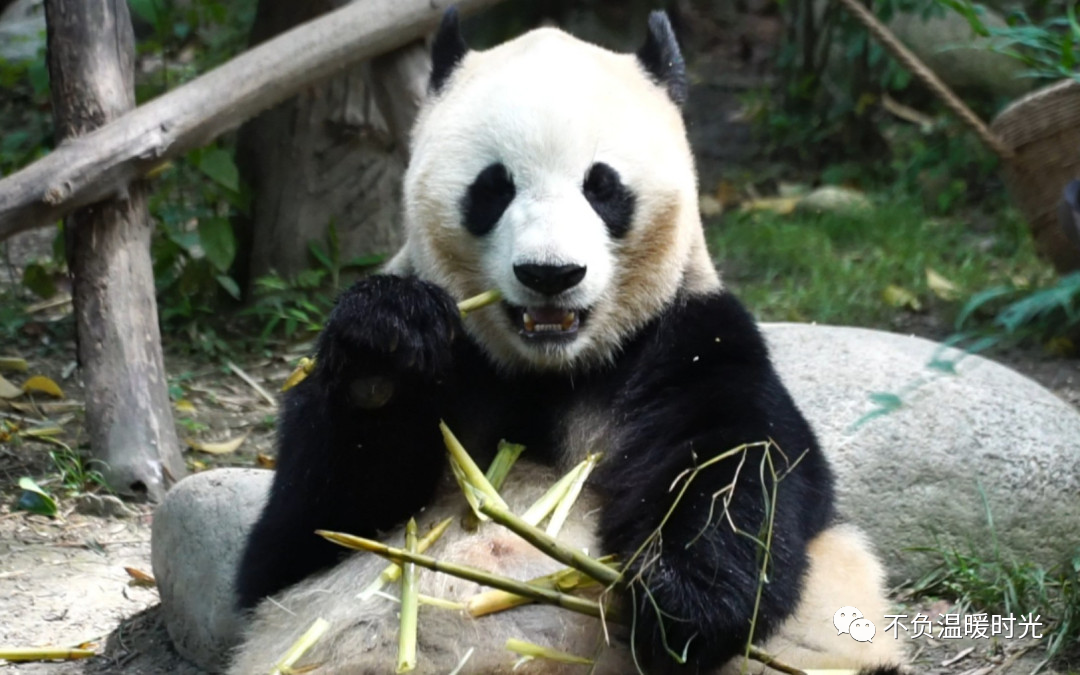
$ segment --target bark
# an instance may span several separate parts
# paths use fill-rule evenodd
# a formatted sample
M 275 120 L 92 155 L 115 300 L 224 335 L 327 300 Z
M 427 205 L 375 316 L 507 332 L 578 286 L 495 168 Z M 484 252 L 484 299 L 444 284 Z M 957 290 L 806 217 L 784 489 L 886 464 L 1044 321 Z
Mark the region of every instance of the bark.
M 416 42 L 372 60 L 354 66 L 249 121 L 241 129 L 238 141 L 238 162 L 243 179 L 252 187 L 253 199 L 250 216 L 235 223 L 241 251 L 250 251 L 249 257 L 238 259 L 235 276 L 250 283 L 268 272 L 290 277 L 315 264 L 308 251 L 309 242 L 318 242 L 325 250 L 329 225 L 335 225 L 342 259 L 396 251 L 403 239 L 400 224 L 400 185 L 407 158 L 408 136 L 426 85 L 430 64 L 423 43 Z M 295 3 L 284 0 L 261 0 L 251 39 L 256 44 L 330 9 L 331 2 Z
M 329 13 L 289 31 L 237 57 L 218 68 L 130 112 L 95 131 L 63 144 L 44 158 L 0 181 L 0 240 L 18 232 L 53 223 L 79 207 L 126 194 L 128 184 L 169 159 L 203 145 L 247 119 L 348 66 L 395 49 L 423 37 L 436 26 L 444 10 L 453 0 L 362 0 Z M 455 4 L 464 12 L 493 4 L 498 0 L 458 0 Z
M 118 492 L 160 499 L 169 485 L 183 476 L 185 470 L 175 432 L 164 371 L 149 246 L 151 233 L 143 184 L 133 183 L 125 196 L 78 210 L 66 218 L 77 334 L 78 356 L 86 393 L 86 424 L 92 455 L 110 486 Z M 59 138 L 79 138 L 134 108 L 134 40 L 126 0 L 46 0 L 48 58 L 55 125 Z

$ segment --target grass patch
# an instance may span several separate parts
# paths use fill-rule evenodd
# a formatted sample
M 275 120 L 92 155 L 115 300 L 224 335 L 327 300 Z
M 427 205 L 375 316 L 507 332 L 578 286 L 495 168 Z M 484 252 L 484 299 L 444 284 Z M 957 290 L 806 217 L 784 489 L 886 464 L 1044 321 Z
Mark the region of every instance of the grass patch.
M 961 613 L 980 611 L 1017 617 L 1038 615 L 1047 656 L 1039 668 L 1056 658 L 1075 664 L 1080 656 L 1080 546 L 1076 547 L 1069 559 L 1050 570 L 1036 563 L 1008 558 L 995 547 L 989 551 L 970 547 L 967 552 L 938 544 L 925 550 L 939 555 L 942 563 L 911 586 L 909 594 L 919 597 L 943 597 L 955 600 Z
M 910 291 L 924 309 L 944 310 L 950 320 L 961 300 L 983 289 L 1005 283 L 1026 284 L 1049 275 L 1049 267 L 1036 259 L 1026 226 L 1011 210 L 987 224 L 974 225 L 957 218 L 931 218 L 920 206 L 909 203 L 880 203 L 866 213 L 835 213 L 815 214 L 731 213 L 707 226 L 710 247 L 728 285 L 745 300 L 760 319 L 778 321 L 814 321 L 824 323 L 887 327 L 897 315 L 911 311 L 910 307 L 897 307 L 883 300 L 883 292 L 891 285 Z M 929 268 L 956 286 L 955 299 L 943 300 L 934 293 L 926 281 Z

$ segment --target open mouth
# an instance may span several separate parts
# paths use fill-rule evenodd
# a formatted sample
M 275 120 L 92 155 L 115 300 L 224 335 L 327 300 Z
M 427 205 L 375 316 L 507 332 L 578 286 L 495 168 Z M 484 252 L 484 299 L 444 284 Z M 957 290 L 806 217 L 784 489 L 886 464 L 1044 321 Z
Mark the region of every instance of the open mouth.
M 568 341 L 574 339 L 587 318 L 588 310 L 546 306 L 522 307 L 507 304 L 506 307 L 512 323 L 518 330 L 520 335 L 528 340 L 551 341 Z

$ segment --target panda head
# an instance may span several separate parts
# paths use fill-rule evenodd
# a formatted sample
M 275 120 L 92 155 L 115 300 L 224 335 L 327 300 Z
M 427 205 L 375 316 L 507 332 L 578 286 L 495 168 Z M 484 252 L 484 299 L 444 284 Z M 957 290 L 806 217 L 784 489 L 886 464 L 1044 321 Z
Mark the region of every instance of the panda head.
M 465 327 L 499 365 L 511 369 L 574 370 L 612 360 L 629 336 L 675 301 L 677 293 L 714 291 L 720 283 L 707 255 L 697 207 L 696 175 L 680 109 L 687 87 L 683 61 L 665 13 L 652 13 L 645 45 L 635 54 L 614 53 L 551 28 L 538 29 L 487 51 L 469 50 L 461 36 L 455 11 L 446 13 L 434 43 L 429 95 L 417 118 L 404 188 L 406 246 L 391 264 L 391 271 L 415 274 L 441 285 L 459 300 L 495 288 L 504 296 L 500 306 L 472 313 Z

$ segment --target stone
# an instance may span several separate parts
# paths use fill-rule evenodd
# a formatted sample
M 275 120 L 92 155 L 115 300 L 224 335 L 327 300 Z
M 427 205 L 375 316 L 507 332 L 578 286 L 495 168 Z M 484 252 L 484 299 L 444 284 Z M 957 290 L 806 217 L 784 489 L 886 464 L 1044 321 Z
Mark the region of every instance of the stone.
M 273 474 L 268 470 L 225 468 L 192 475 L 174 486 L 154 514 L 151 543 L 152 566 L 161 598 L 163 620 L 175 647 L 180 654 L 208 672 L 222 672 L 228 665 L 228 653 L 238 640 L 241 626 L 240 617 L 234 606 L 234 576 L 246 539 L 265 502 Z
M 796 208 L 802 211 L 812 213 L 845 213 L 849 214 L 866 212 L 872 210 L 872 203 L 866 195 L 854 189 L 837 186 L 822 186 L 799 198 Z
M 989 559 L 997 552 L 1006 559 L 1030 561 L 1049 567 L 1064 561 L 1080 537 L 1080 412 L 1028 378 L 988 359 L 963 353 L 920 338 L 866 329 L 798 324 L 764 324 L 764 329 L 781 377 L 815 429 L 836 473 L 840 515 L 863 528 L 875 543 L 894 583 L 918 578 L 941 558 L 912 548 L 942 544 Z M 955 363 L 955 373 L 930 365 L 934 361 Z
M 922 60 L 941 80 L 954 89 L 986 93 L 1013 98 L 1021 96 L 1032 89 L 1036 82 L 1033 78 L 1022 76 L 1028 67 L 1018 59 L 992 50 L 992 42 L 975 34 L 966 18 L 950 9 L 925 16 L 920 12 L 896 12 L 887 24 L 897 38 Z M 989 29 L 1001 29 L 1009 26 L 1004 18 L 992 9 L 985 9 L 980 18 Z

